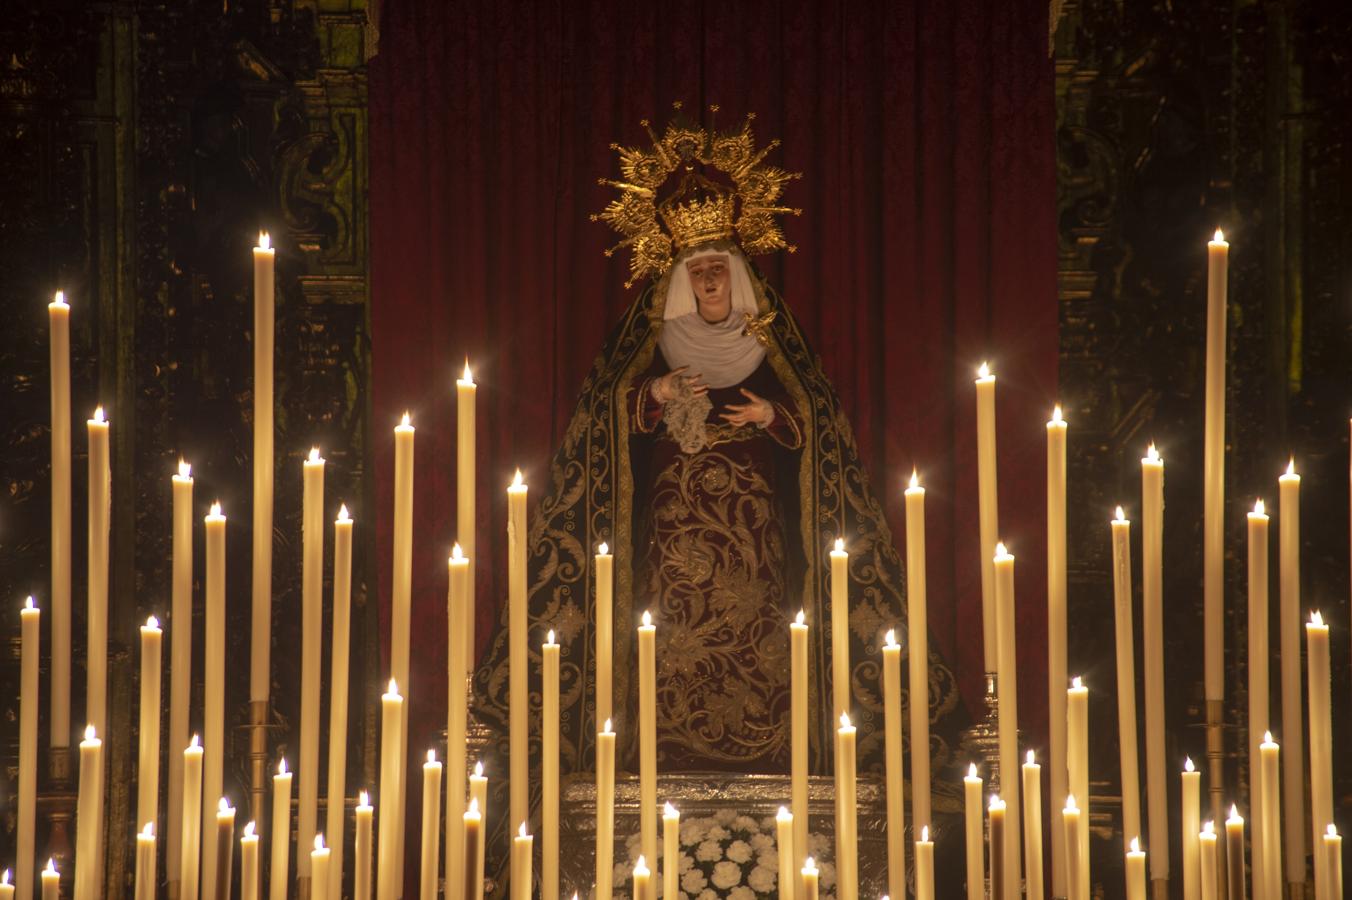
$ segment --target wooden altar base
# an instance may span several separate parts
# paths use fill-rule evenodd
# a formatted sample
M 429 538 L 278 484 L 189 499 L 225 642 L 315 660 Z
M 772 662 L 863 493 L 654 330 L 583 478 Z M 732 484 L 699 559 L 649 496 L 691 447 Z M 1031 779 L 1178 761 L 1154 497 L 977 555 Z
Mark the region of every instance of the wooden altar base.
M 669 801 L 680 810 L 682 822 L 726 812 L 749 816 L 760 822 L 790 803 L 790 777 L 781 775 L 745 775 L 726 773 L 685 773 L 658 777 L 658 802 Z M 596 806 L 595 784 L 588 774 L 564 784 L 560 801 L 560 896 L 568 897 L 575 889 L 581 897 L 591 897 L 595 866 Z M 879 896 L 887 891 L 885 788 L 881 778 L 859 775 L 857 788 L 858 804 L 859 896 Z M 632 867 L 627 848 L 628 837 L 639 833 L 639 784 L 636 776 L 617 776 L 615 788 L 615 863 Z M 809 785 L 810 833 L 825 837 L 828 850 L 816 861 L 834 863 L 834 785 L 831 776 L 812 776 Z M 628 896 L 625 881 L 617 877 L 614 886 L 615 897 Z M 661 825 L 659 809 L 658 833 L 661 846 Z M 654 878 L 660 877 L 658 868 L 654 866 Z

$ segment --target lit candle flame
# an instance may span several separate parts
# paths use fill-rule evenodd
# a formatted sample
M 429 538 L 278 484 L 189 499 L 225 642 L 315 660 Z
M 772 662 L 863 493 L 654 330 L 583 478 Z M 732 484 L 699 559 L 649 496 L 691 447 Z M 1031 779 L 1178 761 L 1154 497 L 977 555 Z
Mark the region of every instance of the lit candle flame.
M 25 608 L 30 610 L 34 609 L 34 599 L 30 594 L 26 599 L 25 604 Z
M 250 821 L 244 826 L 242 837 L 245 838 L 251 838 L 255 836 L 256 830 L 256 826 L 254 821 Z
M 340 508 L 337 515 L 337 521 L 342 522 L 350 521 L 350 515 L 346 506 L 345 503 L 340 503 Z
M 402 428 L 407 428 L 411 427 L 411 420 L 409 411 L 405 411 L 402 415 L 399 427 Z
M 635 875 L 641 871 L 645 874 L 648 874 L 648 869 L 645 856 L 639 854 L 634 869 Z
M 553 645 L 555 642 L 555 632 L 552 628 L 547 632 L 546 645 Z
M 529 836 L 526 826 L 526 822 L 524 821 L 520 824 L 518 833 L 520 837 L 524 838 Z
M 2 874 L 0 874 L 0 885 L 9 886 L 11 874 L 10 869 L 6 868 Z
M 1213 821 L 1208 820 L 1203 826 L 1202 833 L 1209 836 L 1215 836 L 1215 827 Z
M 1068 794 L 1066 801 L 1065 808 L 1067 810 L 1077 810 L 1076 801 L 1073 794 Z
M 909 489 L 913 490 L 919 488 L 918 471 L 914 467 L 909 482 Z
M 102 424 L 106 422 L 104 410 L 101 404 L 96 407 L 92 419 L 93 422 Z
M 287 775 L 287 765 L 285 757 L 280 759 L 277 770 L 277 775 Z
M 59 306 L 68 306 L 63 290 L 57 290 L 54 295 L 53 304 Z
M 84 734 L 86 741 L 97 741 L 95 727 L 92 723 L 87 725 Z
M 787 807 L 781 805 L 778 810 L 777 815 L 777 820 L 787 820 L 792 818 L 792 814 Z
M 1324 623 L 1321 612 L 1316 610 L 1311 613 L 1311 620 L 1310 624 L 1319 627 L 1323 627 Z
M 1328 823 L 1326 831 L 1327 836 L 1332 837 L 1338 837 L 1338 832 L 1334 823 Z
M 987 361 L 983 361 L 977 371 L 977 378 L 983 380 L 991 377 L 991 372 L 989 364 Z
M 1294 467 L 1294 457 L 1291 457 L 1289 461 L 1288 466 L 1285 473 L 1288 476 L 1292 476 L 1296 475 Z
M 470 366 L 466 357 L 461 381 L 467 385 L 471 385 L 474 383 L 472 377 Z
M 311 463 L 321 462 L 321 460 L 318 447 L 312 447 L 309 452 L 307 461 Z
M 888 629 L 884 636 L 885 646 L 891 648 L 897 646 L 895 638 L 895 633 L 894 629 Z
M 834 552 L 840 553 L 844 551 L 844 543 L 843 538 L 835 538 L 834 547 Z
M 397 684 L 396 679 L 392 677 L 388 684 L 387 696 L 398 696 Z
M 927 843 L 930 841 L 929 834 L 929 826 L 927 825 L 922 826 L 921 843 Z
M 193 734 L 189 745 L 190 749 L 196 749 L 200 747 L 200 736 L 197 734 Z
M 155 615 L 151 614 L 147 618 L 145 627 L 149 629 L 158 630 L 159 628 L 159 621 Z
M 1191 773 L 1195 771 L 1195 766 L 1193 762 L 1190 757 L 1185 757 L 1185 764 L 1184 768 L 1185 772 Z
M 1133 837 L 1130 843 L 1130 853 L 1141 853 L 1139 837 Z
M 315 835 L 314 842 L 314 851 L 321 851 L 325 849 L 323 834 L 320 833 Z
M 468 812 L 476 816 L 480 814 L 480 809 L 477 797 L 472 797 L 470 803 Z
M 997 542 L 995 549 L 995 555 L 997 558 L 1009 556 L 1006 546 L 1003 542 Z
M 968 773 L 967 778 L 979 778 L 978 774 L 977 765 L 973 762 L 969 764 Z
M 1155 443 L 1152 441 L 1149 445 L 1147 451 L 1147 459 L 1151 462 L 1160 462 L 1161 458 L 1157 450 Z
M 1237 809 L 1237 805 L 1232 803 L 1230 810 L 1230 815 L 1226 822 L 1242 822 L 1242 817 L 1239 816 Z
M 456 561 L 460 561 L 464 559 L 463 551 L 460 544 L 457 542 L 453 544 L 451 559 Z
M 840 725 L 842 730 L 852 728 L 851 722 L 848 713 L 843 712 L 840 717 Z
M 518 468 L 515 472 L 510 487 L 515 488 L 520 488 L 524 486 L 523 478 L 521 470 Z
M 1118 505 L 1115 509 L 1115 515 L 1114 522 L 1123 522 L 1127 520 L 1122 506 Z
M 359 792 L 359 807 L 370 807 L 369 798 L 369 793 L 364 789 Z
M 258 249 L 263 250 L 270 250 L 270 236 L 268 232 L 260 230 L 258 238 Z
M 1002 810 L 1005 808 L 1005 804 L 999 794 L 992 794 L 990 799 L 989 806 L 989 811 Z
M 805 625 L 805 614 L 804 610 L 800 609 L 796 616 L 796 624 L 801 625 Z
M 49 874 L 57 874 L 57 870 L 54 863 L 54 859 L 50 858 L 49 859 L 44 871 Z
M 1224 243 L 1225 240 L 1222 228 L 1217 228 L 1214 233 L 1213 240 L 1216 243 Z
M 1256 500 L 1253 511 L 1254 515 L 1261 516 L 1266 516 L 1264 500 L 1260 499 Z
M 223 796 L 218 799 L 218 813 L 225 813 L 233 811 L 226 797 Z
M 805 863 L 803 869 L 804 872 L 815 872 L 816 869 L 815 858 L 811 856 L 805 857 Z
M 436 754 L 434 749 L 429 749 L 427 752 L 426 760 L 428 763 L 432 763 L 436 762 Z
M 1274 744 L 1273 736 L 1270 730 L 1265 730 L 1264 735 L 1264 744 Z
M 643 627 L 648 627 L 652 626 L 652 619 L 650 611 L 645 610 L 642 616 L 641 623 Z
M 1031 749 L 1026 752 L 1026 765 L 1035 765 L 1035 752 Z
M 1051 423 L 1055 425 L 1064 424 L 1063 413 L 1061 405 L 1058 403 L 1054 405 L 1052 414 Z
M 222 508 L 219 500 L 213 502 L 210 508 L 209 515 L 213 517 L 220 517 L 222 514 Z
M 602 542 L 598 547 L 597 553 L 601 556 L 609 555 L 609 548 L 607 542 Z
M 187 479 L 191 477 L 191 465 L 182 459 L 180 459 L 178 465 L 178 474 L 180 478 Z
M 679 814 L 676 808 L 672 805 L 670 801 L 666 801 L 664 804 L 664 817 L 671 817 L 678 816 Z
M 483 778 L 484 768 L 482 761 L 476 761 L 474 772 L 474 777 L 479 778 Z M 610 723 L 608 719 L 606 723 Z
M 1077 690 L 1083 688 L 1082 677 L 1080 676 L 1075 676 L 1072 680 L 1072 688 Z

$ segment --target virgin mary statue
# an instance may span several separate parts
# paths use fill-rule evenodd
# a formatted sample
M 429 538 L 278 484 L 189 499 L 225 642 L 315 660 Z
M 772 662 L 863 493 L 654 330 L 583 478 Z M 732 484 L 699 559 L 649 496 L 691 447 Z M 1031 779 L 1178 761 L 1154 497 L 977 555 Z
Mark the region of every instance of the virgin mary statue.
M 623 179 L 611 182 L 621 193 L 598 217 L 619 231 L 632 252 L 631 280 L 652 279 L 611 332 L 587 377 L 551 469 L 552 483 L 531 515 L 529 537 L 530 682 L 537 685 L 539 640 L 552 628 L 561 644 L 561 770 L 590 772 L 597 730 L 597 620 L 594 555 L 604 542 L 614 555 L 612 723 L 618 735 L 620 765 L 637 772 L 636 624 L 650 610 L 656 627 L 658 771 L 788 772 L 790 759 L 790 624 L 801 610 L 810 629 L 810 753 L 813 772 L 830 772 L 832 673 L 829 549 L 841 538 L 849 555 L 849 676 L 861 772 L 883 765 L 880 645 L 888 628 L 905 635 L 903 569 L 879 501 L 872 492 L 839 400 L 786 303 L 752 266 L 749 256 L 787 248 L 775 216 L 792 211 L 776 204 L 786 184 L 797 176 L 762 162 L 774 143 L 756 152 L 749 117 L 738 129 L 719 133 L 676 120 L 646 148 L 618 148 Z M 509 713 L 506 610 L 476 677 L 476 714 L 499 734 L 505 759 Z M 931 757 L 941 771 L 957 736 L 957 692 L 951 671 L 932 653 L 928 666 Z M 538 755 L 538 720 L 532 712 L 531 748 Z

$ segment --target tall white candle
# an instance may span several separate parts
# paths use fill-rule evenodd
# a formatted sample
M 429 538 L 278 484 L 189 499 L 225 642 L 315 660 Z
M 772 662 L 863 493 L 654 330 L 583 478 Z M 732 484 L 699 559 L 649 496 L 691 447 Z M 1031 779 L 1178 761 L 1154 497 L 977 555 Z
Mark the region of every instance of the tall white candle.
M 250 668 L 250 701 L 268 701 L 270 691 L 270 651 L 272 547 L 274 475 L 274 275 L 275 255 L 268 233 L 260 232 L 258 245 L 253 248 L 254 272 L 254 406 L 251 619 Z
M 1300 576 L 1300 538 L 1299 521 L 1300 477 L 1295 471 L 1293 458 L 1285 473 L 1279 479 L 1279 539 L 1280 585 L 1279 630 L 1281 667 L 1282 727 L 1285 749 L 1282 760 L 1285 788 L 1283 792 L 1285 864 L 1286 882 L 1303 883 L 1305 878 L 1305 816 L 1303 707 L 1300 638 L 1301 615 Z
M 798 885 L 792 875 L 797 869 L 793 866 L 797 851 L 794 838 L 794 816 L 787 807 L 780 806 L 776 818 L 776 833 L 779 871 L 778 884 L 780 900 L 795 900 Z M 676 896 L 673 894 L 664 894 L 664 896 Z
M 461 547 L 457 542 L 448 561 L 448 659 L 447 686 L 448 704 L 446 794 L 446 835 L 444 869 L 447 900 L 464 900 L 465 874 L 463 863 L 463 826 L 466 797 L 467 676 L 469 671 L 468 642 L 459 639 L 468 627 L 472 596 L 470 581 L 471 563 L 463 554 Z
M 310 874 L 310 854 L 307 849 L 313 844 L 317 828 L 318 788 L 320 772 L 319 751 L 323 614 L 322 607 L 324 524 L 323 515 L 325 460 L 313 446 L 303 463 L 301 676 L 299 760 L 297 771 L 299 802 L 297 817 L 297 878 L 308 878 Z
M 393 539 L 391 609 L 391 638 L 390 653 L 392 677 L 407 690 L 410 680 L 410 649 L 413 488 L 414 484 L 414 430 L 406 411 L 394 430 L 395 442 L 394 504 L 392 534 Z M 400 763 L 396 772 L 399 809 L 404 810 L 407 795 L 408 713 L 406 708 L 402 714 L 399 741 Z M 404 830 L 402 820 L 397 829 L 397 846 L 394 851 L 395 884 L 402 885 L 404 880 Z M 381 793 L 383 802 L 385 791 L 382 785 Z
M 838 859 L 837 865 L 838 897 L 842 900 L 858 900 L 857 802 L 856 781 L 856 730 L 847 714 L 842 714 L 836 736 L 837 769 L 835 790 L 837 798 L 837 816 L 840 824 L 837 836 Z
M 1264 860 L 1260 871 L 1255 866 L 1254 893 L 1276 898 L 1282 897 L 1280 777 L 1280 747 L 1272 738 L 1271 732 L 1266 732 L 1259 748 L 1260 776 L 1258 780 L 1262 802 L 1255 824 L 1255 832 L 1261 831 L 1263 835 L 1261 845 L 1255 843 L 1251 854 L 1262 853 Z
M 487 821 L 488 809 L 487 798 L 488 780 L 485 776 L 482 762 L 477 760 L 473 774 L 470 778 L 470 789 L 471 807 L 480 811 L 483 821 Z M 485 842 L 483 832 L 480 830 L 477 845 L 477 852 L 473 854 L 476 876 L 474 884 L 473 900 L 483 900 L 484 892 L 483 874 L 485 870 Z M 471 900 L 470 893 L 466 891 L 466 900 Z M 466 843 L 467 851 L 469 847 L 469 838 L 467 834 Z M 471 864 L 467 860 L 466 870 Z M 467 816 L 465 822 L 471 821 Z
M 1263 502 L 1260 498 L 1247 516 L 1248 544 L 1248 648 L 1247 664 L 1249 677 L 1248 696 L 1248 753 L 1250 777 L 1250 810 L 1254 825 L 1251 839 L 1253 877 L 1256 897 L 1266 892 L 1268 852 L 1265 845 L 1267 834 L 1264 824 L 1267 815 L 1263 805 L 1265 798 L 1259 748 L 1264 732 L 1269 731 L 1269 658 L 1271 650 L 1269 640 L 1268 565 L 1269 521 Z
M 641 851 L 647 859 L 657 860 L 657 806 L 656 749 L 655 630 L 650 613 L 645 610 L 638 633 L 640 785 L 640 821 Z
M 1205 394 L 1204 483 L 1204 695 L 1207 701 L 1224 700 L 1224 587 L 1223 583 L 1224 535 L 1224 483 L 1227 273 L 1228 246 L 1219 228 L 1208 246 L 1208 287 Z
M 170 708 L 168 742 L 168 790 L 166 828 L 166 873 L 169 884 L 178 884 L 180 877 L 182 832 L 178 825 L 182 817 L 183 757 L 176 749 L 188 745 L 189 705 L 192 665 L 192 571 L 193 567 L 192 508 L 193 482 L 190 465 L 180 459 L 177 473 L 172 478 L 172 574 L 170 690 Z
M 235 810 L 224 796 L 218 802 L 214 827 L 211 838 L 206 842 L 215 844 L 216 848 L 215 857 L 217 866 L 215 882 L 209 895 L 204 887 L 203 895 L 212 897 L 216 900 L 230 900 L 233 869 L 233 851 Z
M 1200 819 L 1200 772 L 1196 771 L 1191 759 L 1187 758 L 1181 777 L 1181 809 L 1183 900 L 1200 900 L 1200 848 L 1199 843 Z
M 791 795 L 794 820 L 794 858 L 790 873 L 800 871 L 807 857 L 808 817 L 808 775 L 809 767 L 808 744 L 808 631 L 804 611 L 800 610 L 790 627 L 791 639 Z
M 1067 847 L 1068 858 L 1073 852 L 1078 861 L 1079 886 L 1067 885 L 1076 890 L 1076 896 L 1084 900 L 1088 900 L 1090 893 L 1090 862 L 1087 824 L 1091 813 L 1088 785 L 1088 689 L 1077 675 L 1067 691 L 1067 757 L 1068 781 L 1072 794 L 1078 799 L 1084 824 L 1077 832 L 1079 839 L 1078 854 L 1073 847 Z
M 79 780 L 76 819 L 77 833 L 75 886 L 76 900 L 96 900 L 102 893 L 103 864 L 101 855 L 103 820 L 103 763 L 102 742 L 96 735 L 96 728 L 92 724 L 86 727 L 85 738 L 79 745 Z
M 314 849 L 310 852 L 311 892 L 311 897 L 322 897 L 329 895 L 331 876 L 331 850 L 324 844 L 324 835 L 316 834 L 313 843 Z M 435 855 L 432 862 L 435 866 Z
M 1306 625 L 1306 648 L 1307 660 L 1310 776 L 1312 836 L 1311 845 L 1314 849 L 1316 895 L 1327 897 L 1327 860 L 1317 850 L 1324 826 L 1333 819 L 1333 793 L 1331 767 L 1331 726 L 1329 642 L 1329 630 L 1319 611 L 1315 611 Z
M 979 536 L 982 594 L 982 626 L 985 670 L 990 673 L 996 671 L 998 663 L 997 659 L 995 577 L 993 563 L 998 532 L 998 508 L 995 391 L 996 380 L 988 364 L 984 361 L 978 369 L 976 382 Z
M 528 663 L 527 640 L 528 619 L 527 600 L 527 506 L 528 490 L 518 469 L 512 483 L 507 489 L 508 510 L 509 696 L 509 822 L 525 822 L 528 817 L 529 755 L 527 668 Z
M 993 560 L 994 570 L 996 606 L 998 693 L 998 732 L 1002 799 L 1014 810 L 1004 823 L 1004 900 L 1015 900 L 1022 879 L 1021 838 L 1018 812 L 1020 808 L 1018 733 L 1016 627 L 1014 577 L 1014 557 L 1007 552 L 1003 543 L 997 543 Z
M 1198 836 L 1199 854 L 1199 889 L 1202 900 L 1219 900 L 1219 885 L 1221 881 L 1221 873 L 1219 869 L 1218 839 L 1213 822 L 1207 821 Z
M 1083 829 L 1081 812 L 1076 805 L 1075 795 L 1067 795 L 1066 803 L 1061 812 L 1063 839 L 1066 849 L 1064 878 L 1068 888 L 1068 900 L 1088 900 L 1088 895 L 1083 892 L 1082 870 L 1085 865 L 1085 860 L 1081 851 L 1082 843 L 1081 833 Z
M 330 879 L 328 900 L 340 900 L 343 865 L 344 835 L 346 819 L 345 790 L 349 675 L 351 568 L 353 523 L 345 505 L 341 505 L 334 526 L 333 601 L 329 741 L 326 820 L 325 833 L 330 844 L 331 869 L 339 875 Z M 315 895 L 312 883 L 312 895 L 317 900 L 325 900 Z
M 1119 506 L 1111 523 L 1112 541 L 1119 740 L 1123 834 L 1136 836 L 1141 833 L 1140 810 L 1139 767 L 1137 746 L 1136 689 L 1132 614 L 1132 579 L 1130 545 L 1130 523 Z
M 1066 454 L 1067 424 L 1058 403 L 1046 425 L 1047 439 L 1047 616 L 1048 642 L 1048 715 L 1050 750 L 1050 797 L 1059 798 L 1068 795 L 1066 748 L 1066 697 L 1063 687 L 1067 682 L 1067 632 L 1066 599 L 1067 591 Z M 1051 826 L 1052 897 L 1066 898 L 1064 829 Z
M 359 792 L 358 804 L 355 811 L 354 858 L 353 865 L 353 900 L 370 900 L 372 887 L 372 845 L 374 810 L 370 803 L 368 793 L 364 790 Z
M 1233 803 L 1230 808 L 1230 815 L 1225 822 L 1226 839 L 1225 858 L 1227 873 L 1227 896 L 1232 900 L 1245 900 L 1246 892 L 1244 854 L 1244 819 L 1238 813 L 1237 808 Z
M 1007 897 L 1010 890 L 1008 886 L 1011 876 L 1007 868 L 1007 856 L 1000 849 L 1006 846 L 1005 832 L 1007 805 L 998 795 L 993 795 L 988 806 L 988 840 L 990 848 L 989 859 L 989 867 L 990 897 L 995 898 Z
M 900 646 L 896 643 L 894 631 L 890 629 L 886 632 L 882 652 L 882 663 L 884 707 L 885 777 L 886 792 L 888 888 L 891 896 L 904 897 L 906 876 L 904 799 L 902 753 L 901 684 Z
M 542 831 L 541 852 L 541 900 L 558 900 L 559 888 L 559 757 L 560 693 L 560 647 L 555 641 L 555 633 L 551 629 L 541 649 L 542 668 L 541 779 L 541 817 Z
M 477 896 L 482 890 L 483 881 L 481 848 L 483 847 L 482 830 L 482 818 L 477 798 L 471 798 L 468 808 L 463 817 L 463 830 L 465 839 L 464 852 L 464 866 L 466 874 L 466 882 L 461 887 L 461 891 L 467 899 Z
M 1126 854 L 1125 875 L 1127 900 L 1146 900 L 1145 882 L 1146 878 L 1146 854 L 1140 847 L 1139 837 L 1132 837 Z
M 971 763 L 964 781 L 965 819 L 965 848 L 967 895 L 968 900 L 981 900 L 985 897 L 984 874 L 983 811 L 982 807 L 983 793 L 983 781 L 977 773 L 976 763 Z
M 1169 874 L 1168 842 L 1155 837 L 1168 834 L 1168 814 L 1165 739 L 1164 643 L 1163 602 L 1163 507 L 1164 462 L 1152 442 L 1141 462 L 1142 494 L 1142 575 L 1144 686 L 1148 832 L 1151 839 L 1150 871 L 1152 880 L 1167 881 Z
M 929 836 L 929 826 L 925 825 L 921 827 L 919 840 L 915 840 L 916 900 L 934 900 L 935 893 L 934 880 L 934 845 Z
M 801 885 L 802 889 L 799 895 L 805 900 L 818 900 L 819 894 L 819 871 L 812 856 L 805 857 L 805 863 L 800 872 Z
M 441 819 L 440 802 L 442 774 L 442 764 L 436 759 L 434 750 L 427 750 L 427 759 L 423 767 L 423 775 L 420 890 L 421 900 L 436 900 L 439 886 L 440 823 Z
M 60 876 L 55 866 L 53 859 L 49 858 L 48 862 L 41 874 L 41 900 L 59 900 L 59 888 Z
M 651 873 L 644 855 L 640 855 L 633 869 L 632 882 L 633 900 L 649 900 L 649 893 Z M 524 898 L 514 895 L 512 900 L 526 900 Z
M 161 701 L 161 653 L 163 633 L 156 618 L 152 615 L 140 629 L 141 643 L 140 723 L 137 780 L 138 787 L 137 820 L 144 825 L 151 825 L 153 834 L 157 821 L 159 778 Z
M 533 836 L 528 833 L 524 820 L 520 825 L 518 833 L 513 839 L 511 851 L 511 876 L 509 884 L 511 900 L 531 900 L 532 892 L 532 858 Z M 637 887 L 637 869 L 635 882 Z
M 51 644 L 51 747 L 62 748 L 70 747 L 71 571 L 71 429 L 69 327 L 70 308 L 59 290 L 48 307 L 50 336 L 51 484 L 51 598 L 52 607 Z
M 597 818 L 595 860 L 595 881 L 597 897 L 612 898 L 614 835 L 615 734 L 611 729 L 611 721 L 606 719 L 602 731 L 597 734 L 596 757 Z
M 1333 823 L 1329 823 L 1323 839 L 1323 847 L 1328 883 L 1328 897 L 1333 898 L 1344 897 L 1343 888 L 1341 846 L 1342 839 Z
M 223 790 L 223 769 L 225 742 L 224 707 L 226 628 L 226 517 L 222 514 L 220 504 L 216 501 L 205 518 L 206 589 L 204 623 L 204 688 L 202 798 L 221 797 Z M 216 869 L 217 843 L 214 839 L 216 810 L 207 800 L 200 803 L 201 827 L 200 892 L 204 900 L 210 900 L 216 885 Z
M 19 750 L 18 812 L 16 824 L 16 887 L 20 896 L 27 900 L 34 894 L 34 872 L 36 812 L 38 714 L 39 704 L 40 610 L 35 607 L 31 595 L 21 611 L 21 652 Z
M 283 757 L 279 762 L 277 774 L 273 778 L 273 804 L 271 826 L 271 855 L 269 900 L 287 900 L 289 884 L 289 856 L 291 833 L 292 774 L 287 771 L 286 761 Z
M 466 659 L 473 660 L 475 636 L 474 562 L 476 551 L 476 398 L 477 388 L 466 358 L 462 377 L 456 381 L 457 397 L 457 542 L 469 561 L 468 593 L 466 610 L 464 639 Z M 455 827 L 448 829 L 448 834 L 460 834 L 463 824 L 458 814 Z M 463 884 L 457 884 L 452 894 L 463 890 Z M 459 804 L 463 813 L 463 797 Z M 450 872 L 448 868 L 447 877 L 449 885 Z
M 399 837 L 403 815 L 402 795 L 398 792 L 400 770 L 403 762 L 400 750 L 404 701 L 398 692 L 397 680 L 391 679 L 388 690 L 382 697 L 380 806 L 378 840 L 377 900 L 395 900 L 401 895 L 400 868 L 396 855 L 400 846 Z
M 202 829 L 202 789 L 204 748 L 200 744 L 198 736 L 193 734 L 191 742 L 182 754 L 182 808 L 180 848 L 180 900 L 198 900 L 199 895 L 200 849 Z
M 109 424 L 100 405 L 87 422 L 88 444 L 88 596 L 87 619 L 87 680 L 86 703 L 87 718 L 100 734 L 107 734 L 107 676 L 108 598 L 111 481 L 109 451 Z
M 914 470 L 905 493 L 908 621 L 908 674 L 911 738 L 911 775 L 913 829 L 918 830 L 931 823 L 931 802 L 929 725 L 927 591 L 925 530 L 925 490 L 919 483 L 918 475 Z
M 1041 766 L 1035 762 L 1034 751 L 1029 750 L 1022 770 L 1024 845 L 1024 865 L 1026 890 L 1028 898 L 1044 898 L 1041 795 Z
M 843 539 L 837 538 L 830 554 L 831 596 L 833 721 L 839 721 L 840 716 L 848 712 L 850 705 L 850 666 L 849 639 L 848 554 L 844 548 Z
M 613 717 L 613 567 L 614 559 L 607 544 L 603 542 L 599 546 L 594 558 L 596 591 L 595 598 L 596 616 L 595 654 L 596 662 L 596 720 L 600 722 Z
M 680 857 L 679 846 L 680 816 L 679 811 L 668 801 L 664 804 L 663 817 L 663 852 L 661 864 L 663 883 L 663 898 L 675 898 L 679 896 L 679 863 Z
M 259 836 L 256 832 L 256 822 L 250 821 L 244 827 L 239 841 L 240 863 L 240 900 L 257 900 L 259 889 Z M 154 900 L 152 894 L 150 900 Z
M 134 892 L 135 900 L 154 900 L 156 883 L 156 840 L 153 823 L 147 822 L 136 836 L 136 854 Z

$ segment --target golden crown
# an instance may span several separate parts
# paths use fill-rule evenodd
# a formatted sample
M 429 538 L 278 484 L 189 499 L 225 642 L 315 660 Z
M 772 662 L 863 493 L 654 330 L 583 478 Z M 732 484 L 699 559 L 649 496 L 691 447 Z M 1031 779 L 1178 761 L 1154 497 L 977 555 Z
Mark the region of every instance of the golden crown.
M 592 220 L 603 220 L 624 238 L 606 252 L 607 257 L 627 246 L 632 248 L 631 275 L 626 288 L 645 275 L 660 275 L 670 266 L 674 253 L 712 241 L 736 239 L 747 254 L 764 254 L 780 249 L 796 250 L 787 243 L 775 215 L 800 215 L 802 210 L 776 205 L 786 183 L 802 176 L 764 163 L 765 156 L 780 143 L 774 139 L 757 152 L 751 130 L 754 114 L 749 114 L 738 129 L 722 133 L 681 120 L 681 103 L 675 104 L 677 114 L 659 140 L 647 119 L 641 122 L 651 141 L 651 148 L 610 147 L 619 153 L 622 180 L 599 179 L 600 184 L 613 186 L 622 193 Z M 675 192 L 659 201 L 659 189 L 677 169 L 686 172 Z M 718 184 L 696 171 L 697 165 L 726 174 L 732 185 Z M 718 106 L 709 106 L 710 114 L 717 114 Z

